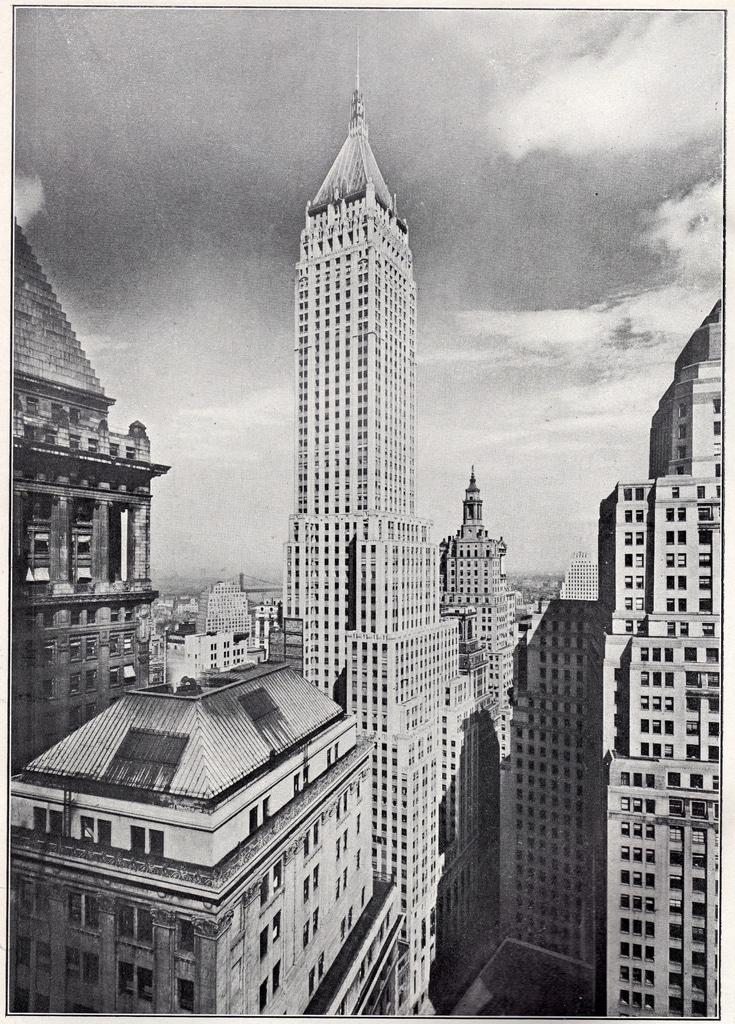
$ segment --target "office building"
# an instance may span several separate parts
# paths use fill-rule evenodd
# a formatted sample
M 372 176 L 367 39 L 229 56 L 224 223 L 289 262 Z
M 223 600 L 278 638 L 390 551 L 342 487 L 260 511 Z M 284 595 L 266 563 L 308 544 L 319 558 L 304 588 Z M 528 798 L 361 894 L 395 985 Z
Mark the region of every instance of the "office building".
M 296 515 L 291 517 L 284 594 L 284 639 L 297 637 L 293 622 L 299 619 L 304 674 L 317 688 L 334 695 L 357 716 L 359 733 L 378 740 L 373 759 L 373 859 L 377 870 L 398 877 L 406 943 L 410 946 L 408 1000 L 398 1011 L 422 1012 L 435 950 L 435 906 L 437 881 L 437 782 L 440 760 L 437 729 L 444 683 L 458 673 L 457 622 L 440 620 L 438 553 L 429 536 L 429 523 L 414 516 L 416 289 L 407 226 L 398 213 L 370 147 L 361 91 L 357 82 L 352 98 L 348 137 L 307 210 L 296 272 L 295 370 L 298 387 L 296 450 Z
M 146 428 L 136 420 L 124 435 L 110 431 L 107 417 L 114 400 L 106 395 L 22 231 L 16 225 L 14 260 L 12 593 L 11 760 L 16 769 L 111 704 L 130 687 L 148 683 L 150 606 L 156 595 L 150 580 L 150 508 L 152 479 L 167 472 L 168 467 L 153 463 Z
M 561 600 L 598 600 L 598 573 L 597 566 L 586 553 L 581 551 L 574 554 L 566 571 L 560 594 Z
M 437 902 L 437 971 L 431 987 L 435 1005 L 454 993 L 487 958 L 488 952 L 497 942 L 499 857 L 499 773 L 500 749 L 495 727 L 499 708 L 488 682 L 488 654 L 476 635 L 476 611 L 470 608 L 451 611 L 460 626 L 459 653 L 459 675 L 445 684 L 441 710 L 440 729 L 441 772 L 439 814 L 440 877 Z
M 603 750 L 603 654 L 604 622 L 597 602 L 543 600 L 518 643 L 510 758 L 502 765 L 501 880 L 502 931 L 507 943 L 525 946 L 524 969 L 532 974 L 555 964 L 559 975 L 558 1004 L 544 1012 L 569 1012 L 568 991 L 573 991 L 576 1014 L 592 1013 L 599 999 L 598 970 L 604 935 L 605 861 L 604 857 L 605 805 Z
M 513 682 L 513 654 L 515 646 L 515 622 L 517 593 L 507 588 L 505 565 L 507 548 L 503 540 L 491 539 L 483 522 L 483 503 L 472 466 L 469 485 L 465 492 L 462 526 L 455 536 L 445 539 L 440 546 L 440 570 L 443 614 L 471 609 L 476 611 L 474 634 L 487 653 L 487 690 L 483 692 L 489 694 L 501 759 L 509 753 L 509 729 L 511 717 L 510 692 Z
M 607 1013 L 613 1016 L 716 1016 L 718 1009 L 719 871 L 721 540 L 721 311 L 719 302 L 676 359 L 674 378 L 653 417 L 650 438 L 650 479 L 619 484 L 600 507 L 600 596 L 613 615 L 605 650 L 606 734 L 610 751 L 608 801 Z
M 250 605 L 250 642 L 253 647 L 265 649 L 268 656 L 269 654 L 271 628 L 279 625 L 282 617 L 282 600 L 268 599 Z
M 266 649 L 255 649 L 251 644 L 249 635 L 229 632 L 219 632 L 211 634 L 192 634 L 184 637 L 184 674 L 192 679 L 199 680 L 208 675 L 221 673 L 245 664 L 254 664 L 266 660 Z
M 284 666 L 268 665 L 225 675 L 216 686 L 195 688 L 184 695 L 161 688 L 133 692 L 32 762 L 13 782 L 11 804 L 10 1004 L 15 1012 L 259 1015 L 391 1013 L 395 1010 L 399 919 L 395 881 L 374 876 L 371 861 L 370 759 L 375 739 L 359 735 L 356 721 L 326 695 Z
M 244 577 L 241 573 L 237 580 L 219 581 L 203 591 L 199 599 L 196 615 L 196 632 L 200 634 L 209 633 L 246 633 L 250 631 L 250 620 L 248 598 L 244 586 Z
M 475 608 L 477 636 L 488 652 L 489 664 L 489 684 L 499 705 L 508 708 L 508 695 L 513 682 L 513 653 L 515 642 L 515 619 L 516 593 L 508 589 L 505 568 L 506 546 L 503 539 L 491 539 L 483 522 L 483 503 L 472 466 L 469 485 L 465 492 L 462 526 L 456 535 L 441 542 L 441 568 L 442 606 L 443 610 Z

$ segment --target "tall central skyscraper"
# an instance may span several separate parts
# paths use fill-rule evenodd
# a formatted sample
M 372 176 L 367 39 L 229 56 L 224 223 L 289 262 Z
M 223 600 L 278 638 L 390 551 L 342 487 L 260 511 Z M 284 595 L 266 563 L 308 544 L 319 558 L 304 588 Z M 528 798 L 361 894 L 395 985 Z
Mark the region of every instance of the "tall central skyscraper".
M 400 219 L 371 149 L 358 80 L 352 99 L 348 137 L 313 201 L 307 207 L 296 278 L 296 370 L 298 385 L 296 515 L 292 516 L 286 554 L 285 617 L 302 621 L 304 674 L 315 685 L 337 696 L 358 718 L 360 731 L 378 741 L 373 758 L 373 858 L 376 870 L 396 875 L 400 882 L 405 941 L 409 947 L 409 971 L 401 1011 L 421 1012 L 434 952 L 434 915 L 437 881 L 437 776 L 439 708 L 445 682 L 458 674 L 458 625 L 440 618 L 438 549 L 429 540 L 429 523 L 414 516 L 415 349 L 416 295 L 407 225 Z

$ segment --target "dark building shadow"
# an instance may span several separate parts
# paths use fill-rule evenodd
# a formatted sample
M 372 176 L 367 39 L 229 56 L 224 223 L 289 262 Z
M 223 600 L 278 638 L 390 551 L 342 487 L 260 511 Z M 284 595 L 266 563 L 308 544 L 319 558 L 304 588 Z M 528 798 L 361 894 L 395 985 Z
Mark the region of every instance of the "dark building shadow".
M 439 853 L 444 859 L 444 868 L 438 886 L 436 917 L 436 958 L 432 966 L 429 994 L 438 1015 L 448 1013 L 494 951 L 498 943 L 499 915 L 500 749 L 490 712 L 485 709 L 473 712 L 463 723 L 464 739 L 456 770 L 439 805 Z

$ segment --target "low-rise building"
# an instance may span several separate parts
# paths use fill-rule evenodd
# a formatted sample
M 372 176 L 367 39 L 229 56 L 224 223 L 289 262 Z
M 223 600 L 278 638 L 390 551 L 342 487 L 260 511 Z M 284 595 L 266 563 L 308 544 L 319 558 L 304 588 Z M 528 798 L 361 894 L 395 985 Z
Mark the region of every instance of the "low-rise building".
M 161 688 L 132 692 L 31 763 L 12 783 L 10 1004 L 16 1012 L 181 1013 L 257 1015 L 361 1013 L 393 1013 L 401 919 L 392 878 L 374 877 L 371 861 L 370 770 L 374 739 L 357 736 L 356 719 L 286 666 L 269 664 L 242 671 L 233 681 L 180 695 Z
M 189 635 L 184 638 L 184 674 L 199 681 L 206 673 L 216 673 L 228 671 L 241 665 L 257 663 L 266 659 L 266 650 L 252 648 L 248 633 L 221 632 Z

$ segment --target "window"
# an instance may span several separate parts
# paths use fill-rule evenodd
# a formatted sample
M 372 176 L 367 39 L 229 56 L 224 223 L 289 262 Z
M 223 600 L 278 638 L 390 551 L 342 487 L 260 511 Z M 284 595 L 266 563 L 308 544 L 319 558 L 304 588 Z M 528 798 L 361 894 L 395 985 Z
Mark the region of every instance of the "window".
M 268 979 L 266 978 L 261 984 L 259 990 L 259 1009 L 262 1013 L 267 1004 L 268 992 Z
M 82 960 L 82 973 L 83 981 L 89 984 L 97 984 L 99 979 L 99 958 L 97 954 L 89 952 L 84 952 Z
M 137 939 L 142 942 L 153 943 L 153 929 L 151 913 L 146 908 L 123 904 L 118 907 L 118 935 Z
M 132 996 L 134 989 L 134 965 L 128 962 L 120 961 L 118 964 L 118 993 Z
M 151 969 L 137 966 L 137 994 L 139 999 L 144 1000 L 148 1002 L 152 1002 L 153 994 L 153 973 Z
M 80 975 L 80 952 L 78 948 L 67 946 L 65 959 L 66 969 L 66 976 L 70 979 L 78 979 Z
M 281 962 L 280 960 L 273 966 L 272 977 L 272 991 L 275 993 L 279 989 L 280 985 L 280 978 Z
M 178 939 L 177 944 L 179 949 L 188 952 L 194 952 L 194 928 L 193 921 L 186 919 L 179 919 L 178 924 Z
M 185 1012 L 194 1012 L 194 982 L 187 979 L 177 978 L 178 998 L 178 1005 L 179 1009 Z
M 151 855 L 163 857 L 164 853 L 164 835 L 163 831 L 150 829 L 149 832 L 149 851 Z
M 131 850 L 140 853 L 145 853 L 145 829 L 138 826 L 131 826 Z
M 261 930 L 259 939 L 260 953 L 260 958 L 263 959 L 267 955 L 268 949 L 268 927 L 266 927 Z
M 278 911 L 275 915 L 272 922 L 272 941 L 275 942 L 280 937 L 281 929 L 281 911 Z

